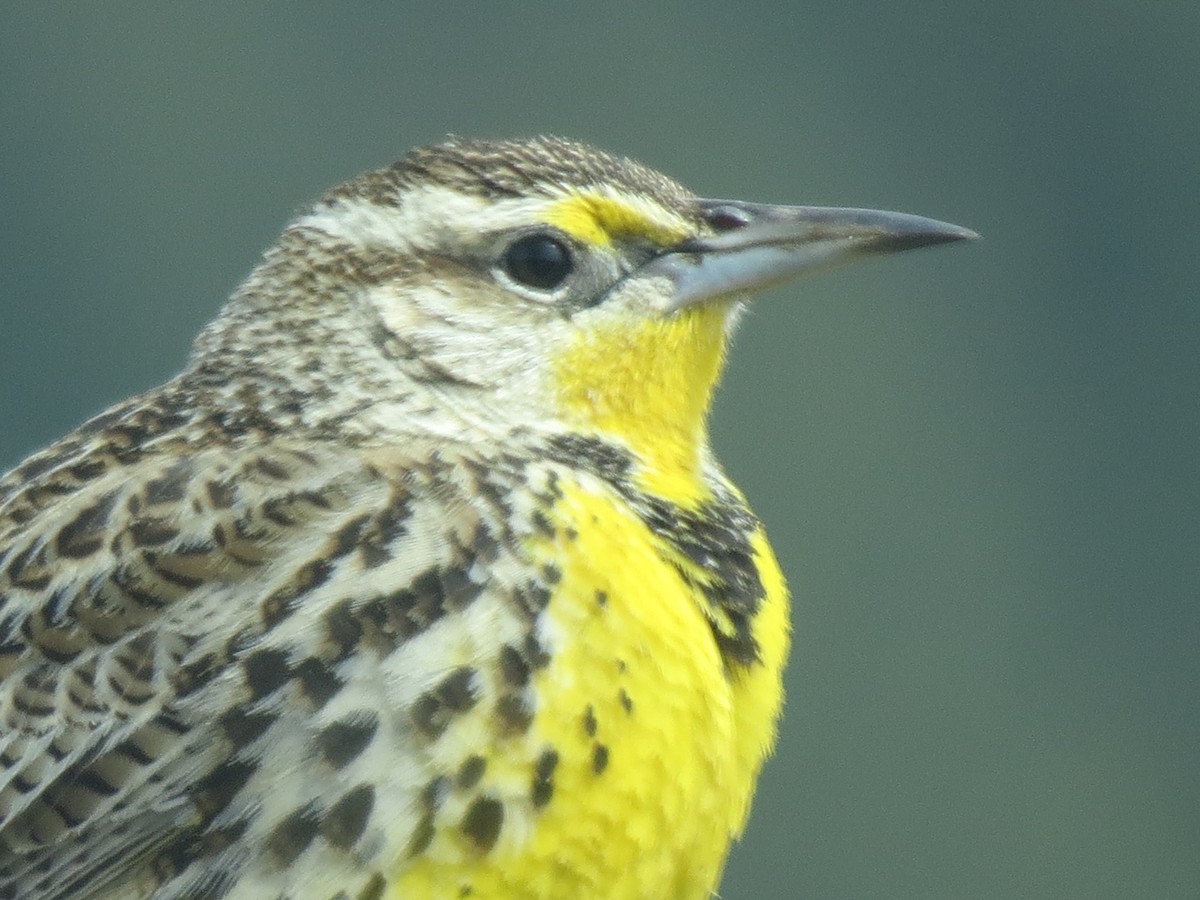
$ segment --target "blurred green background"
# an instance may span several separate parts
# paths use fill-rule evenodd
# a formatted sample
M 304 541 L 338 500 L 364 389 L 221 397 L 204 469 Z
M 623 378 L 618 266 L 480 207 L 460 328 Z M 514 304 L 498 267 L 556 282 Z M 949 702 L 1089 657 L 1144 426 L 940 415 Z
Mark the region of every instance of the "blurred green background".
M 191 339 L 297 206 L 336 182 L 451 132 L 467 135 L 569 134 L 644 160 L 712 197 L 899 208 L 978 228 L 984 242 L 888 259 L 784 288 L 761 300 L 742 328 L 715 415 L 714 438 L 724 462 L 768 525 L 797 595 L 790 698 L 778 752 L 764 774 L 750 828 L 729 863 L 724 898 L 1192 898 L 1200 896 L 1200 401 L 1200 294 L 1200 3 L 1043 0 L 1002 4 L 617 3 L 613 4 L 5 4 L 0 20 L 0 461 L 4 468 L 111 402 L 163 380 L 181 365 Z

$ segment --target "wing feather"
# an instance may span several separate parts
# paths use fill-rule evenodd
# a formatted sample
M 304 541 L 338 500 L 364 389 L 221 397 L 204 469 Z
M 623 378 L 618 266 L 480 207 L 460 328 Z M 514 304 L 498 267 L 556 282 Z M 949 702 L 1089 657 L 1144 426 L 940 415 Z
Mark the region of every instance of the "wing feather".
M 281 451 L 240 454 L 224 449 L 150 455 L 131 466 L 108 465 L 109 448 L 93 446 L 92 458 L 72 442 L 56 450 L 56 462 L 23 467 L 37 474 L 16 488 L 10 475 L 0 495 L 0 767 L 0 896 L 80 897 L 80 884 L 101 885 L 201 818 L 191 799 L 194 785 L 216 766 L 221 752 L 216 733 L 187 714 L 185 699 L 200 686 L 212 684 L 230 663 L 236 635 L 257 623 L 256 600 L 287 580 L 297 536 L 324 533 L 323 520 L 337 520 L 347 506 L 345 469 L 321 468 L 307 454 Z

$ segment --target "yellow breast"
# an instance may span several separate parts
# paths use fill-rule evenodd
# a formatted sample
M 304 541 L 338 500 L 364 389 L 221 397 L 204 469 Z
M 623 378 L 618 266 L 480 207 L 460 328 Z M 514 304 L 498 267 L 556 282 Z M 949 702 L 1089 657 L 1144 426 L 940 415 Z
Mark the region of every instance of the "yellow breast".
M 473 898 L 707 898 L 716 887 L 729 846 L 743 826 L 757 771 L 771 746 L 781 699 L 780 672 L 787 645 L 787 598 L 778 567 L 761 532 L 751 539 L 765 595 L 752 626 L 760 657 L 755 663 L 730 665 L 719 650 L 697 589 L 671 560 L 678 554 L 608 487 L 581 479 L 561 482 L 550 525 L 534 541 L 530 552 L 556 583 L 539 628 L 552 659 L 533 675 L 535 706 L 529 745 L 555 749 L 533 766 L 533 789 L 523 781 L 513 787 L 533 799 L 530 816 L 522 821 L 506 816 L 504 839 L 489 853 L 473 859 L 418 859 L 394 887 L 393 897 L 440 897 L 438 885 L 469 884 Z M 530 760 L 513 768 L 527 780 Z

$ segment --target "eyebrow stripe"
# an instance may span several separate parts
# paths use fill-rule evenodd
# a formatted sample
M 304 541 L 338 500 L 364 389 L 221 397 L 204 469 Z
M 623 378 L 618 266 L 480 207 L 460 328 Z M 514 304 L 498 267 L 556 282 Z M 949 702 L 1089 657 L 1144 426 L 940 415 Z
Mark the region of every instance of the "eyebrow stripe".
M 650 208 L 638 208 L 641 204 L 593 192 L 573 194 L 553 204 L 547 214 L 546 221 L 585 243 L 606 247 L 618 238 L 641 238 L 663 247 L 676 245 L 687 236 L 688 231 L 682 222 L 672 222 L 650 215 Z

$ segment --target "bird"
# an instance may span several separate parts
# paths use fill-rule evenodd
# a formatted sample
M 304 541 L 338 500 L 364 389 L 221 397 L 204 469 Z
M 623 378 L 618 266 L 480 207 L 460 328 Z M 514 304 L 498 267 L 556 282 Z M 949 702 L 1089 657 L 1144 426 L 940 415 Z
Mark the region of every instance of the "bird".
M 27 900 L 377 900 L 407 898 L 705 898 L 716 892 L 729 849 L 745 827 L 757 776 L 775 741 L 791 627 L 788 589 L 761 524 L 713 456 L 707 415 L 734 329 L 750 298 L 770 287 L 828 265 L 977 236 L 961 226 L 900 213 L 703 199 L 649 167 L 562 137 L 513 140 L 449 138 L 337 186 L 301 210 L 196 340 L 181 374 L 98 415 L 0 477 L 0 897 Z

